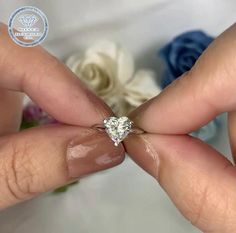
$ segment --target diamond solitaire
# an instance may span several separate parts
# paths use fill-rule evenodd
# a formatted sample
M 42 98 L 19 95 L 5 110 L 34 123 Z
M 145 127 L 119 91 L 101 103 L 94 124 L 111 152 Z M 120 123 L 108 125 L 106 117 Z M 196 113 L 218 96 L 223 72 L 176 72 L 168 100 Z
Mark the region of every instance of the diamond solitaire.
M 103 121 L 103 124 L 95 124 L 95 125 L 91 127 L 100 131 L 106 130 L 105 131 L 114 143 L 115 146 L 118 146 L 120 142 L 122 142 L 126 137 L 129 133 L 137 134 L 141 134 L 146 132 L 140 128 L 136 127 L 134 127 L 134 124 L 128 117 L 124 116 L 120 117 L 116 117 L 112 116 L 107 118 Z
M 115 146 L 118 146 L 119 143 L 124 140 L 127 135 L 131 132 L 133 123 L 128 117 L 122 116 L 124 117 L 110 117 L 106 119 L 103 121 L 105 130 L 111 139 L 113 141 Z

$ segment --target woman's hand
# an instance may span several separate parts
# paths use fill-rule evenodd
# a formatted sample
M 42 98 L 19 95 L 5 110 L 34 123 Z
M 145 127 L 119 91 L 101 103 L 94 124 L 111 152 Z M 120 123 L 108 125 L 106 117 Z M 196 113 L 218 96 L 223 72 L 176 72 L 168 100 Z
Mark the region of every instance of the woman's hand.
M 0 187 L 1 193 L 0 208 L 4 208 L 69 182 L 81 176 L 119 164 L 124 159 L 124 151 L 122 146 L 116 148 L 105 133 L 97 132 L 89 128 L 111 114 L 110 109 L 100 100 L 85 88 L 70 70 L 40 47 L 30 48 L 20 47 L 9 39 L 6 27 L 1 23 L 0 28 L 0 96 L 1 119 L 0 128 Z M 130 115 L 137 125 L 149 133 L 142 135 L 130 135 L 125 141 L 125 147 L 134 160 L 149 173 L 156 178 L 185 217 L 204 232 L 231 233 L 236 231 L 236 170 L 234 165 L 215 150 L 197 139 L 191 137 L 186 134 L 205 124 L 222 112 L 229 112 L 229 127 L 232 155 L 236 157 L 236 32 L 235 25 L 219 36 L 200 58 L 192 70 L 176 81 L 158 96 L 146 103 Z M 25 92 L 40 106 L 60 122 L 76 126 L 56 125 L 30 129 L 17 133 L 20 124 L 22 108 L 22 95 L 18 92 Z
M 72 181 L 77 178 L 93 172 L 105 169 L 119 164 L 124 159 L 124 151 L 122 145 L 116 148 L 106 134 L 87 128 L 102 121 L 106 117 L 112 114 L 110 109 L 100 100 L 83 86 L 79 80 L 69 69 L 39 46 L 32 48 L 26 48 L 18 46 L 9 38 L 6 26 L 0 23 L 0 112 L 1 110 L 0 130 L 0 209 L 30 198 L 38 194 L 65 184 Z M 35 102 L 52 116 L 61 122 L 76 126 L 70 126 L 58 124 L 56 125 L 34 128 L 17 133 L 21 122 L 22 104 L 22 94 L 19 92 L 24 92 L 30 96 Z
M 149 133 L 141 136 L 131 135 L 125 140 L 125 147 L 132 158 L 158 181 L 184 216 L 204 232 L 219 233 L 228 233 L 236 232 L 236 167 L 217 151 L 208 145 L 199 140 L 186 135 L 194 130 L 199 128 L 221 113 L 229 112 L 229 132 L 233 157 L 236 158 L 236 26 L 235 24 L 215 40 L 200 58 L 190 72 L 184 75 L 167 88 L 157 97 L 149 101 L 132 113 L 131 117 L 137 125 Z

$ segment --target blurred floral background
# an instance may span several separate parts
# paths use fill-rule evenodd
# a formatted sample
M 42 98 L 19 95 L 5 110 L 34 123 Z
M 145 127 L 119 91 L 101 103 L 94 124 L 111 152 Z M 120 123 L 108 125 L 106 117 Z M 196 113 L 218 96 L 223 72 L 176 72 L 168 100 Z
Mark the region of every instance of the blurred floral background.
M 209 44 L 211 40 L 235 22 L 236 4 L 234 0 L 197 0 L 193 1 L 185 0 L 172 1 L 168 0 L 127 0 L 123 1 L 109 0 L 92 0 L 86 1 L 78 0 L 62 1 L 50 0 L 46 1 L 34 0 L 8 1 L 0 0 L 0 20 L 7 23 L 10 15 L 15 9 L 24 5 L 32 5 L 38 7 L 47 15 L 49 23 L 49 33 L 42 46 L 52 54 L 64 62 L 92 89 L 106 101 L 118 115 L 124 115 L 146 99 L 158 94 L 180 75 L 191 67 Z M 156 181 L 136 165 L 127 155 L 125 161 L 120 165 L 112 169 L 81 179 L 78 184 L 69 187 L 63 187 L 55 193 L 49 193 L 32 200 L 6 210 L 0 213 L 0 232 L 7 233 L 53 233 L 79 233 L 126 233 L 161 232 L 200 233 L 189 222 L 184 219 Z M 201 137 L 230 159 L 230 148 L 227 135 L 226 116 L 223 116 L 192 134 L 197 137 Z M 40 124 L 57 122 L 29 101 L 25 107 L 22 128 L 31 127 Z M 109 95 L 111 87 L 119 99 L 119 107 L 113 97 Z M 105 76 L 102 81 L 96 78 Z
M 108 40 L 100 41 L 95 44 L 83 52 L 79 52 L 71 55 L 65 62 L 67 66 L 71 69 L 84 84 L 106 102 L 117 116 L 128 115 L 134 109 L 148 100 L 160 94 L 162 90 L 169 85 L 183 74 L 191 69 L 199 57 L 213 40 L 214 38 L 199 30 L 195 30 L 182 33 L 174 38 L 158 51 L 154 51 L 163 61 L 164 71 L 161 79 L 158 79 L 154 70 L 141 69 L 143 67 L 136 67 L 132 54 L 125 48 L 121 45 Z M 56 120 L 54 119 L 32 102 L 31 101 L 25 106 L 22 123 L 22 129 L 37 125 L 56 123 Z M 220 116 L 202 128 L 192 133 L 195 136 L 207 141 L 214 139 L 220 122 Z M 160 84 L 158 80 L 161 80 Z
M 153 51 L 163 60 L 164 71 L 159 80 L 154 70 L 141 69 L 143 67 L 136 67 L 134 59 L 131 53 L 121 45 L 111 41 L 107 40 L 100 41 L 96 43 L 83 52 L 78 52 L 68 57 L 65 62 L 67 66 L 71 69 L 84 84 L 106 102 L 117 116 L 127 115 L 134 109 L 148 100 L 160 94 L 162 90 L 169 85 L 183 74 L 191 69 L 199 57 L 214 39 L 214 38 L 200 30 L 194 30 L 179 34 L 158 51 Z M 22 129 L 46 124 L 59 123 L 31 101 L 29 101 L 24 108 L 22 123 Z M 217 117 L 205 126 L 191 133 L 192 136 L 197 137 L 207 142 L 213 141 L 220 127 L 221 117 Z M 65 186 L 55 190 L 56 193 L 66 191 L 69 186 Z

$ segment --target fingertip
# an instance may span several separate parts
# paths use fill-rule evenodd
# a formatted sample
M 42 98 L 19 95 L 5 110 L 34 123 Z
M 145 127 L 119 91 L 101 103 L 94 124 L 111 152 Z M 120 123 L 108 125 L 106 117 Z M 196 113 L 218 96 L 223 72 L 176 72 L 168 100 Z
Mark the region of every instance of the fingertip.
M 0 39 L 0 43 L 5 45 L 0 47 L 0 73 L 1 77 L 0 82 L 0 86 L 7 89 L 24 92 L 45 111 L 57 120 L 64 123 L 68 124 L 85 126 L 89 127 L 100 122 L 106 117 L 112 114 L 112 113 L 108 106 L 94 94 L 89 91 L 72 71 L 58 59 L 39 46 L 27 48 L 16 45 L 9 37 L 6 25 L 4 25 Z
M 88 175 L 111 168 L 121 163 L 124 158 L 124 149 L 122 145 L 115 147 L 113 143 L 105 132 L 100 132 L 94 129 L 89 128 L 54 124 L 41 127 L 27 129 L 17 134 L 7 135 L 1 138 L 0 142 L 1 148 L 0 155 L 0 165 L 2 173 L 0 179 L 1 198 L 0 201 L 0 209 L 7 207 L 31 198 L 44 192 L 46 192 Z
M 235 51 L 232 45 L 235 45 L 235 24 L 228 29 L 215 39 L 213 43 L 204 51 L 191 69 L 180 77 L 179 77 L 166 88 L 162 92 L 145 111 L 136 111 L 135 116 L 132 114 L 136 123 L 145 130 L 152 133 L 171 134 L 186 134 L 200 128 L 209 122 L 223 112 L 234 111 L 236 107 L 235 88 L 236 79 L 235 70 Z
M 84 137 L 78 136 L 72 139 L 69 143 L 67 147 L 67 162 L 69 177 L 76 178 L 113 167 L 121 163 L 124 159 L 124 149 L 122 145 L 116 147 L 107 135 L 106 133 L 97 131 L 93 129 L 90 134 Z
M 157 153 L 151 144 L 150 144 L 145 135 L 142 135 L 130 134 L 124 141 L 125 148 L 128 154 L 139 166 L 156 179 L 158 179 L 159 165 L 159 157 Z
M 228 213 L 224 210 L 227 206 L 227 198 L 232 198 L 235 194 L 235 178 L 236 170 L 229 161 L 212 148 L 195 138 L 185 135 L 167 135 L 147 134 L 143 136 L 134 135 L 127 138 L 125 143 L 128 153 L 132 158 L 139 165 L 156 179 L 183 215 L 196 226 L 205 232 L 222 232 L 220 230 L 228 228 L 227 221 L 231 221 L 233 216 L 235 216 L 235 210 L 232 215 L 232 208 L 229 208 L 231 212 L 231 216 L 227 217 Z M 224 223 L 223 219 L 228 219 Z

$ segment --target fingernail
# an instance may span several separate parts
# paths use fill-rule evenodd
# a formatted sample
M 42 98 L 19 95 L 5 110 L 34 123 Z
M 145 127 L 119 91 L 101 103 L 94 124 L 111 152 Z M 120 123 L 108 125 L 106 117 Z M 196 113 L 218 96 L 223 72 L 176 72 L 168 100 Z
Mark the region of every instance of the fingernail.
M 159 167 L 160 161 L 158 153 L 156 151 L 152 145 L 148 140 L 148 139 L 145 134 L 140 135 L 130 134 L 127 140 L 125 140 L 125 147 L 127 151 L 128 151 L 131 158 L 141 167 L 148 173 L 155 178 L 158 179 Z
M 115 166 L 122 162 L 124 157 L 124 150 L 122 145 L 115 147 L 113 143 L 104 132 L 97 132 L 93 134 L 82 138 L 80 136 L 72 140 L 69 144 L 67 148 L 67 161 L 69 176 L 71 178 L 77 178 L 99 171 Z

